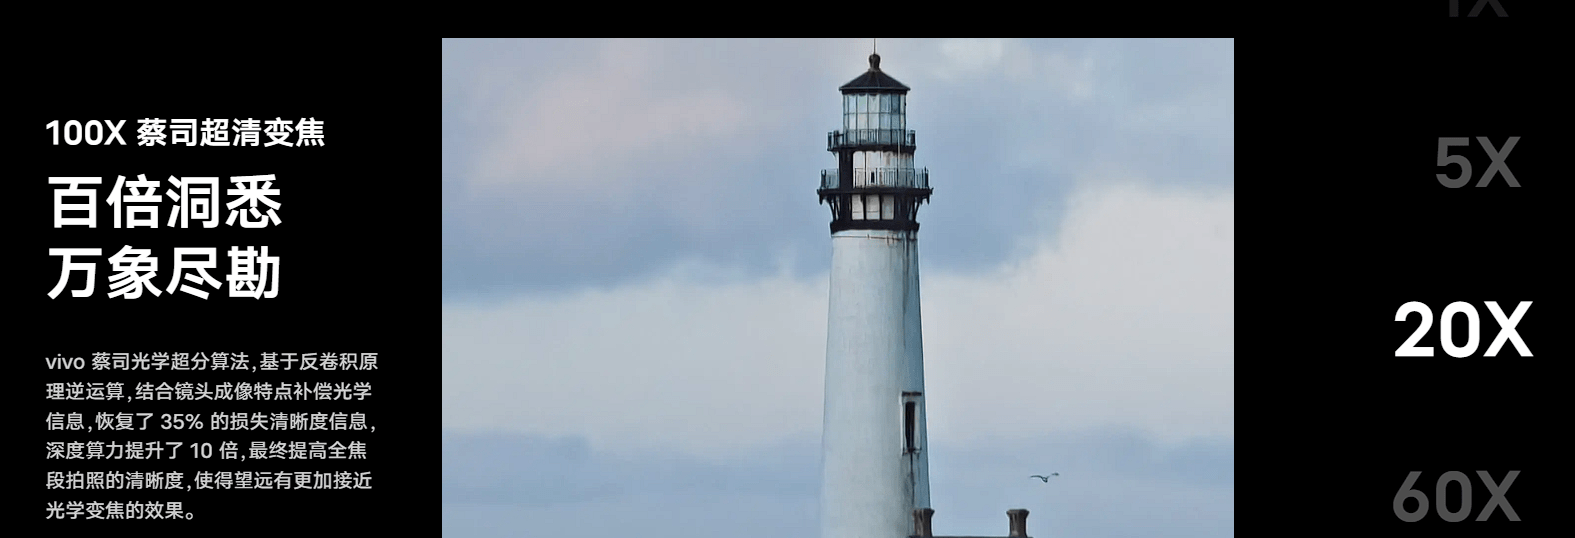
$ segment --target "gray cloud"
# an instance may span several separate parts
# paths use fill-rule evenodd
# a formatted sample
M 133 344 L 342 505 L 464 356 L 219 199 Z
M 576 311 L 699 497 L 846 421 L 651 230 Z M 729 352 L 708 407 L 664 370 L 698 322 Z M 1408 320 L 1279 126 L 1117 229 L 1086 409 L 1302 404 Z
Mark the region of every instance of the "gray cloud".
M 781 496 L 814 496 L 820 480 L 814 469 L 818 462 L 818 442 L 796 438 L 756 448 L 746 463 L 730 463 L 726 460 L 702 458 L 664 450 L 649 450 L 631 453 L 597 452 L 584 437 L 548 437 L 537 435 L 490 432 L 466 433 L 449 431 L 443 435 L 443 502 L 462 504 L 500 504 L 544 507 L 654 494 L 751 494 Z
M 959 535 L 1003 535 L 1006 508 L 1029 508 L 1029 535 L 1065 537 L 1141 536 L 1234 536 L 1234 442 L 1223 438 L 1198 438 L 1179 444 L 1162 443 L 1142 433 L 1122 428 L 1096 428 L 1013 440 L 973 441 L 961 446 L 939 446 L 932 454 L 932 497 L 937 510 L 934 522 L 936 534 Z M 1062 474 L 1045 483 L 1027 476 L 1050 472 Z
M 1169 440 L 1234 433 L 1234 286 L 1233 197 L 1094 181 L 1067 200 L 1068 215 L 1057 236 L 1027 245 L 1021 262 L 978 276 L 929 269 L 930 245 L 920 247 L 925 258 L 923 304 L 927 394 L 932 429 L 961 440 L 1116 423 L 1138 427 Z M 443 312 L 443 419 L 446 427 L 587 436 L 599 448 L 649 444 L 701 454 L 730 454 L 788 435 L 819 431 L 827 300 L 826 276 L 749 278 L 703 268 L 605 289 L 585 290 L 555 298 L 521 298 L 493 305 L 449 304 Z
M 456 299 L 525 290 L 542 293 L 579 287 L 616 285 L 691 259 L 765 275 L 785 267 L 799 275 L 816 273 L 828 264 L 825 209 L 814 204 L 816 170 L 833 166 L 822 141 L 839 120 L 836 87 L 863 70 L 867 44 L 859 40 L 825 41 L 486 41 L 446 40 L 443 65 L 444 296 Z M 896 41 L 882 42 L 883 67 L 911 86 L 911 123 L 920 133 L 919 161 L 931 169 L 938 193 L 924 220 L 932 267 L 984 271 L 1018 254 L 1014 246 L 1060 218 L 1072 177 L 1106 169 L 1169 185 L 1230 187 L 1233 183 L 1233 41 Z
M 620 536 L 639 530 L 642 536 L 663 537 L 755 536 L 800 538 L 818 533 L 819 445 L 815 439 L 800 438 L 757 448 L 746 456 L 729 460 L 700 459 L 663 451 L 622 454 L 595 451 L 582 439 L 448 432 L 443 440 L 444 535 L 481 538 L 495 536 Z M 1160 537 L 1220 536 L 1233 534 L 1233 446 L 1229 441 L 1203 439 L 1184 446 L 1167 446 L 1133 431 L 1089 430 L 1073 433 L 985 443 L 937 443 L 932 459 L 937 533 L 999 536 L 1004 533 L 1006 508 L 1030 508 L 1030 532 L 1071 538 L 1142 535 Z M 1063 474 L 1047 484 L 1026 477 L 1051 470 Z

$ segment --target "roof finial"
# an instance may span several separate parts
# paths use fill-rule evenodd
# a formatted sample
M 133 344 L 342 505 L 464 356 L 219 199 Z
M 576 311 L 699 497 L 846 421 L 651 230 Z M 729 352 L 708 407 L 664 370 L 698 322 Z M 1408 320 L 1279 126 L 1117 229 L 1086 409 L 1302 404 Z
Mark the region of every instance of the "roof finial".
M 870 64 L 870 69 L 873 71 L 879 71 L 879 62 L 880 58 L 876 51 L 876 40 L 879 38 L 872 38 L 872 53 L 869 58 Z

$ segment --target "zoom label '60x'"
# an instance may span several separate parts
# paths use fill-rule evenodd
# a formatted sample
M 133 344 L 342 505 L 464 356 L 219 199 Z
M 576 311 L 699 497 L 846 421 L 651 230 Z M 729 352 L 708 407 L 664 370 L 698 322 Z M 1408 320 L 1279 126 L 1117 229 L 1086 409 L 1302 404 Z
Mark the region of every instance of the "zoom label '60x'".
M 1438 517 L 1447 522 L 1461 522 L 1468 517 L 1472 507 L 1472 489 L 1471 482 L 1467 475 L 1458 471 L 1449 471 L 1439 476 L 1433 498 L 1434 506 Z M 1411 488 L 1423 472 L 1411 471 L 1394 498 L 1393 509 L 1396 516 L 1404 522 L 1418 522 L 1426 516 L 1429 508 L 1429 499 L 1425 493 Z M 1508 472 L 1501 484 L 1495 483 L 1487 471 L 1476 472 L 1491 494 L 1491 497 L 1474 521 L 1485 521 L 1497 510 L 1501 510 L 1510 521 L 1521 521 L 1504 495 L 1520 472 L 1513 470 Z M 1459 483 L 1460 490 L 1458 510 L 1450 511 L 1446 506 L 1446 488 L 1451 483 Z M 1413 510 L 1406 510 L 1407 500 L 1415 500 L 1419 505 Z

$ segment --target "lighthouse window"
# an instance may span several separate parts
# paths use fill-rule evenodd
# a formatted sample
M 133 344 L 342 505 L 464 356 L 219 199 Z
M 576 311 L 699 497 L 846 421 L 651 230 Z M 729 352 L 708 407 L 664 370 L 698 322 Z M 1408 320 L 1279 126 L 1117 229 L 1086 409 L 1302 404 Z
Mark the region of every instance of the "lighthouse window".
M 875 116 L 872 120 L 872 127 L 880 129 L 887 129 L 887 119 L 884 114 L 884 103 L 886 99 L 887 95 L 872 95 L 872 104 L 871 113 Z
M 904 411 L 905 451 L 912 452 L 916 450 L 916 402 L 909 401 L 905 403 Z
M 843 103 L 844 117 L 843 127 L 846 131 L 852 129 L 854 124 L 854 115 L 855 109 L 853 101 L 853 96 L 849 95 L 844 95 L 844 105 Z
M 894 133 L 870 131 L 902 131 L 906 129 L 905 113 L 906 105 L 905 96 L 900 94 L 855 94 L 844 95 L 843 110 L 843 128 L 850 131 L 859 130 L 867 130 L 863 133 L 850 133 L 849 141 L 857 143 L 878 143 L 883 144 L 898 143 L 902 142 L 902 135 Z

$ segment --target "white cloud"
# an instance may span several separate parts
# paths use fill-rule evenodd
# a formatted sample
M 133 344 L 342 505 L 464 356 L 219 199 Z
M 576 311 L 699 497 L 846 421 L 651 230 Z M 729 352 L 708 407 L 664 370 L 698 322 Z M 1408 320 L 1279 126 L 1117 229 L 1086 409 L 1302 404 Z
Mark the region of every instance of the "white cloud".
M 444 427 L 585 435 L 600 449 L 619 451 L 650 444 L 669 445 L 706 453 L 735 450 L 786 434 L 801 434 L 818 422 L 826 308 L 824 283 L 796 282 L 783 277 L 715 286 L 702 284 L 695 278 L 673 276 L 620 289 L 587 291 L 566 299 L 524 300 L 493 307 L 444 306 Z
M 565 538 L 598 538 L 633 535 L 649 537 L 718 538 L 746 535 L 773 538 L 814 536 L 819 530 L 815 497 L 785 499 L 769 495 L 706 492 L 698 494 L 649 494 L 631 498 L 581 502 L 560 506 L 536 506 L 465 504 L 445 503 L 442 507 L 444 536 L 490 537 L 547 535 Z
M 1020 40 L 988 39 L 947 39 L 936 42 L 937 57 L 927 62 L 920 58 L 917 64 L 929 64 L 928 72 L 936 78 L 949 84 L 962 82 L 966 84 L 999 84 L 1004 79 L 1036 93 L 1041 90 L 1049 89 L 1072 101 L 1086 101 L 1094 96 L 1095 82 L 1094 57 L 1086 52 L 1080 54 L 1063 48 L 1036 50 L 1028 43 Z
M 1170 441 L 1193 435 L 1233 435 L 1234 239 L 1219 232 L 1233 226 L 1233 197 L 1150 191 L 1129 182 L 1078 191 L 1058 241 L 992 278 L 933 278 L 926 281 L 925 343 L 932 432 L 965 438 L 1032 436 L 1046 428 L 1065 429 L 1131 423 Z
M 950 70 L 963 72 L 987 70 L 995 67 L 1000 63 L 1006 48 L 1004 40 L 997 38 L 988 39 L 949 39 L 939 42 L 939 48 L 945 59 L 949 61 Z
M 720 140 L 760 124 L 763 115 L 735 91 L 709 78 L 699 85 L 676 70 L 684 55 L 674 53 L 669 42 L 603 40 L 591 64 L 554 72 L 537 72 L 506 76 L 487 70 L 477 70 L 472 81 L 477 95 L 491 95 L 496 99 L 482 100 L 484 112 L 470 117 L 491 128 L 495 135 L 484 142 L 472 184 L 483 187 L 525 183 L 599 196 L 630 191 L 606 180 L 627 181 L 651 172 L 699 160 L 696 154 Z M 664 176 L 679 182 L 696 177 L 691 174 Z
M 1066 95 L 1076 101 L 1086 101 L 1094 96 L 1095 84 L 1094 57 L 1090 55 L 1077 57 L 1065 51 L 1053 51 L 1046 54 L 1042 60 L 1044 73 L 1042 78 Z
M 1234 417 L 1233 194 L 1207 195 L 1148 190 L 1135 183 L 1091 183 L 1075 197 L 1059 237 L 1042 243 L 1035 254 L 990 276 L 967 277 L 926 272 L 923 299 L 931 435 L 961 442 L 1113 424 L 1142 428 L 1171 441 L 1196 435 L 1233 435 Z M 715 282 L 675 274 L 642 283 L 554 298 L 521 298 L 491 306 L 444 305 L 443 420 L 445 428 L 586 436 L 597 449 L 619 451 L 659 445 L 701 454 L 724 455 L 820 429 L 827 281 L 796 281 L 786 277 Z

